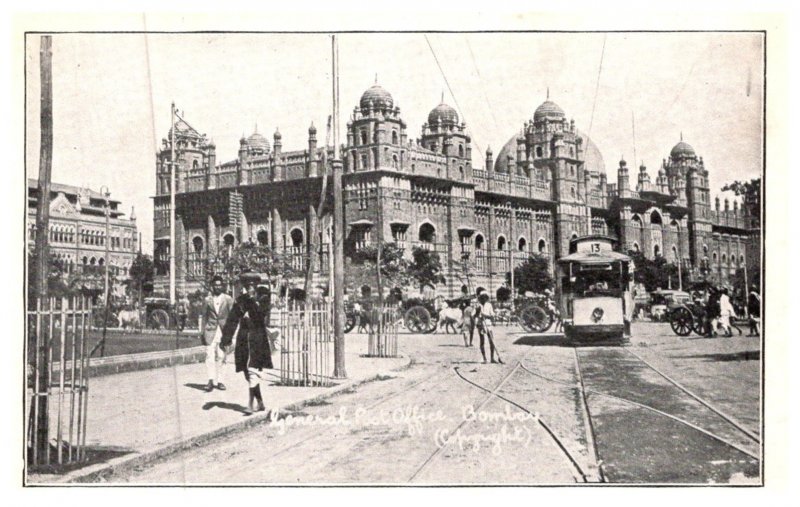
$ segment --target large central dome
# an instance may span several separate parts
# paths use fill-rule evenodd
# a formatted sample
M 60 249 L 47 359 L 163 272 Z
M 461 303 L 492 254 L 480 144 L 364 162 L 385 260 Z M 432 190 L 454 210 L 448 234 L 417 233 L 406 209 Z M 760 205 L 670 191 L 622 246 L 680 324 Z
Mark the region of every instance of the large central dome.
M 267 139 L 256 130 L 247 140 L 247 145 L 254 151 L 263 151 L 264 153 L 268 153 L 270 149 L 270 145 Z
M 671 157 L 678 157 L 682 156 L 689 157 L 695 157 L 696 153 L 693 147 L 687 143 L 681 140 L 680 142 L 675 145 L 672 149 L 670 153 Z
M 393 99 L 390 93 L 376 83 L 363 93 L 360 100 L 360 107 L 363 109 L 369 109 L 370 102 L 372 105 L 373 109 L 392 109 L 393 105 Z
M 583 154 L 584 168 L 588 171 L 605 174 L 605 167 L 602 155 L 598 148 L 590 138 L 580 131 L 576 131 L 577 135 L 583 139 Z M 517 141 L 518 135 L 514 135 L 504 146 L 501 150 L 494 164 L 494 170 L 497 172 L 508 172 L 508 158 L 510 154 L 516 160 Z

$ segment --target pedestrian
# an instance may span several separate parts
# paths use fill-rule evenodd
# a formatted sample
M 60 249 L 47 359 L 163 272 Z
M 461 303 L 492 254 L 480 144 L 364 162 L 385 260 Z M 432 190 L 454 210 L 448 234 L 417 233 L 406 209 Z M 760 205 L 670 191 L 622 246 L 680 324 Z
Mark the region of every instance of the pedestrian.
M 223 349 L 231 345 L 234 334 L 238 327 L 234 352 L 236 373 L 242 372 L 248 384 L 249 392 L 248 407 L 244 414 L 250 415 L 257 411 L 265 410 L 260 384 L 264 377 L 263 370 L 273 368 L 267 328 L 270 324 L 271 294 L 268 288 L 256 291 L 261 279 L 257 274 L 245 273 L 239 277 L 243 292 L 236 298 L 223 328 L 222 337 L 219 347 Z M 254 400 L 257 405 L 254 409 Z
M 179 331 L 182 332 L 185 328 L 188 316 L 189 308 L 189 302 L 187 297 L 184 296 L 179 299 L 177 306 L 178 326 Z
M 760 297 L 757 286 L 753 285 L 748 295 L 747 304 L 749 316 L 750 332 L 749 336 L 760 336 L 761 320 L 761 304 Z
M 205 391 L 211 392 L 215 387 L 220 390 L 226 390 L 225 385 L 219 381 L 221 366 L 225 357 L 225 351 L 218 348 L 222 338 L 222 330 L 233 304 L 233 299 L 223 291 L 223 279 L 219 276 L 214 276 L 211 285 L 211 294 L 205 298 L 200 314 L 199 330 L 202 343 L 207 346 L 205 363 L 207 371 L 208 383 Z
M 554 332 L 561 332 L 563 325 L 563 321 L 554 299 L 552 290 L 548 288 L 544 292 L 546 301 L 545 302 L 547 311 L 550 312 L 553 317 L 554 323 Z
M 472 347 L 475 328 L 475 316 L 476 310 L 468 301 L 462 312 L 462 324 L 461 329 L 464 340 L 465 347 Z
M 708 297 L 706 305 L 706 337 L 713 337 L 716 333 L 720 311 L 719 305 L 720 293 L 715 287 L 712 286 L 708 288 Z
M 735 316 L 735 311 L 729 297 L 729 292 L 727 288 L 723 288 L 719 297 L 719 315 L 718 319 L 719 325 L 725 332 L 727 337 L 732 337 L 731 318 Z
M 491 363 L 498 363 L 503 364 L 499 354 L 496 349 L 493 339 L 493 331 L 492 320 L 495 316 L 494 310 L 487 293 L 481 292 L 478 298 L 477 326 L 480 340 L 479 343 L 484 365 L 486 362 L 486 357 L 484 345 L 485 340 L 488 339 L 490 348 L 490 355 Z M 497 352 L 497 361 L 495 361 L 495 355 Z

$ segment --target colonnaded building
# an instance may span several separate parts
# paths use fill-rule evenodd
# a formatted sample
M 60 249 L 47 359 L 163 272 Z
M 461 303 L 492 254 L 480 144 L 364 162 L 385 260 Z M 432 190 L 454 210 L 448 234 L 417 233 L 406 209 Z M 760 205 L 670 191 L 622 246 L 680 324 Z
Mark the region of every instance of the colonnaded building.
M 92 189 L 52 182 L 50 199 L 49 242 L 51 258 L 60 263 L 65 273 L 69 274 L 81 272 L 101 271 L 101 267 L 108 266 L 110 274 L 120 281 L 127 279 L 129 270 L 138 252 L 139 245 L 136 218 L 133 209 L 127 218 L 121 208 L 121 201 L 106 196 Z M 38 180 L 28 179 L 27 239 L 29 252 L 34 250 L 36 235 L 36 214 L 39 197 Z M 106 229 L 106 202 L 108 206 L 108 236 Z
M 348 122 L 344 147 L 345 253 L 380 241 L 397 243 L 409 252 L 415 246 L 439 252 L 448 282 L 435 290 L 450 296 L 466 283 L 493 291 L 504 283 L 511 264 L 521 263 L 531 251 L 546 255 L 551 263 L 568 253 L 571 238 L 588 234 L 606 234 L 617 238 L 620 251 L 641 251 L 648 257 L 663 256 L 683 267 L 684 280 L 705 275 L 725 283 L 738 267 L 760 261 L 759 224 L 735 203 L 711 202 L 707 167 L 692 147 L 682 140 L 672 148 L 653 181 L 644 166 L 631 170 L 623 159 L 618 165 L 616 183 L 609 183 L 601 153 L 553 101 L 546 100 L 496 156 L 487 148 L 484 168 L 472 167 L 471 138 L 455 109 L 443 103 L 432 109 L 418 139 L 411 139 L 400 110 L 389 93 L 376 83 L 363 93 Z M 281 133 L 275 130 L 272 146 L 258 131 L 241 140 L 237 159 L 218 164 L 214 142 L 183 120 L 175 123 L 176 177 L 176 277 L 179 291 L 198 289 L 205 258 L 249 240 L 292 255 L 297 268 L 303 268 L 310 254 L 316 256 L 318 286 L 325 286 L 328 279 L 332 201 L 328 198 L 317 227 L 312 227 L 326 170 L 324 159 L 331 160 L 333 148 L 318 146 L 316 127 L 309 127 L 306 150 L 284 151 Z M 170 141 L 166 138 L 156 157 L 157 191 L 154 200 L 154 236 L 158 288 L 164 288 L 168 278 L 169 228 Z M 310 230 L 321 230 L 318 251 L 311 253 Z

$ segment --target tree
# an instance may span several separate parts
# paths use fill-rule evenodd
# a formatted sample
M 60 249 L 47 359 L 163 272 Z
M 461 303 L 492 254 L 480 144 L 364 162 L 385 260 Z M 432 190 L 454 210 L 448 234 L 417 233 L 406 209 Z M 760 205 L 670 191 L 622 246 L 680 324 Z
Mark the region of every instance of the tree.
M 676 265 L 669 263 L 663 256 L 659 256 L 654 259 L 647 259 L 642 252 L 629 251 L 628 254 L 632 259 L 634 264 L 634 278 L 635 282 L 643 284 L 648 292 L 658 289 L 667 289 L 673 280 L 677 285 L 678 275 L 678 270 Z
M 144 289 L 145 284 L 153 281 L 155 273 L 155 266 L 151 256 L 139 253 L 132 263 L 129 269 L 129 274 L 132 284 L 132 288 L 135 292 L 141 306 Z
M 761 178 L 756 178 L 746 182 L 737 180 L 722 187 L 721 191 L 732 191 L 737 196 L 743 196 L 744 206 L 750 215 L 760 222 L 761 212 Z
M 408 273 L 409 265 L 403 254 L 403 250 L 395 243 L 383 243 L 380 253 L 377 247 L 369 246 L 353 251 L 348 257 L 345 269 L 348 291 L 357 295 L 362 286 L 377 286 L 381 299 L 383 294 L 383 287 L 387 286 L 391 288 L 406 285 L 411 281 Z M 377 270 L 379 253 L 381 270 Z
M 516 289 L 522 294 L 526 292 L 543 293 L 545 289 L 553 289 L 554 281 L 550 271 L 550 265 L 547 257 L 538 253 L 533 253 L 521 264 L 514 268 L 514 284 Z M 506 281 L 510 286 L 511 280 L 510 273 L 506 273 Z
M 442 266 L 439 254 L 436 252 L 418 247 L 414 247 L 412 251 L 412 261 L 408 267 L 408 274 L 412 280 L 416 282 L 420 289 L 427 285 L 434 286 L 437 284 L 446 282 L 445 278 L 442 274 Z

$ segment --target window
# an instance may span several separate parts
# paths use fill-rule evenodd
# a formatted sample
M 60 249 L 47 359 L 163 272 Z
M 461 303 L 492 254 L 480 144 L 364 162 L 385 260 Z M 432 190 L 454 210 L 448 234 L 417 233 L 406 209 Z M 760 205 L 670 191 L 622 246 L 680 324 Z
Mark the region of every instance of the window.
M 659 257 L 660 255 L 660 248 L 658 244 L 654 245 L 653 250 L 654 257 Z
M 419 241 L 426 243 L 435 243 L 436 237 L 436 232 L 435 228 L 431 223 L 425 223 L 420 226 L 419 231 L 418 237 Z
M 392 133 L 392 144 L 396 145 L 399 144 L 398 136 L 397 131 L 393 130 Z
M 465 175 L 464 171 L 463 166 L 459 166 L 458 171 L 459 169 L 459 176 L 461 180 L 463 180 L 465 179 Z
M 503 237 L 502 235 L 498 237 L 497 246 L 497 250 L 501 251 L 505 249 L 506 244 L 506 240 L 504 236 Z
M 366 145 L 367 143 L 367 134 L 366 130 L 361 130 L 360 135 L 361 139 L 361 143 L 362 145 Z
M 475 238 L 475 249 L 478 250 L 482 250 L 484 245 L 484 239 L 482 235 L 478 234 Z
M 541 146 L 537 146 L 535 152 L 536 152 L 536 156 L 537 158 L 541 158 L 543 155 L 542 147 Z
M 540 239 L 538 243 L 538 252 L 541 253 L 545 253 L 546 251 L 547 245 L 546 247 L 546 242 L 544 239 Z
M 398 169 L 399 167 L 398 158 L 396 154 L 393 154 L 392 157 L 392 166 L 394 169 Z
M 464 156 L 464 149 L 463 145 L 459 144 L 458 149 L 458 156 L 463 158 Z
M 521 252 L 525 252 L 527 249 L 527 242 L 525 238 L 521 236 L 518 241 L 518 250 Z
M 303 244 L 304 236 L 302 231 L 298 228 L 293 228 L 290 233 L 290 237 L 293 247 L 301 247 Z

